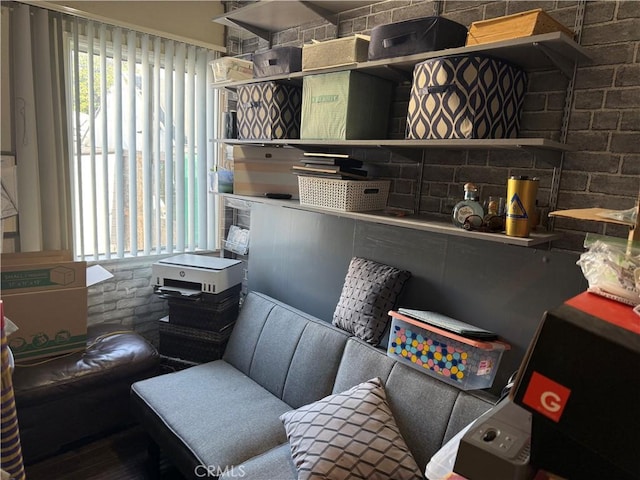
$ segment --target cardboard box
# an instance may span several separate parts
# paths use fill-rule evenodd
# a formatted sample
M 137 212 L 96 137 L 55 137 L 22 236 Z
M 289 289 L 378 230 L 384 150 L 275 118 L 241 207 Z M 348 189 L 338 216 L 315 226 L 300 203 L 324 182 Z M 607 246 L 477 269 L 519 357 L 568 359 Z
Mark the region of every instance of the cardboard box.
M 8 337 L 8 342 L 16 361 L 29 360 L 76 351 L 81 351 L 86 348 L 87 328 L 87 287 L 82 287 L 57 290 L 39 291 L 31 293 L 2 294 L 2 298 L 4 305 L 5 315 L 20 328 Z
M 303 45 L 302 54 L 302 70 L 304 71 L 328 67 L 341 66 L 367 61 L 369 48 L 370 36 L 358 35 Z
M 72 256 L 70 251 L 47 251 L 25 253 L 3 254 L 1 258 L 0 286 L 5 315 L 18 326 L 18 330 L 9 336 L 8 341 L 16 360 L 29 360 L 86 349 L 88 303 L 86 288 L 112 275 L 97 264 L 87 269 L 85 261 L 76 262 L 70 261 Z
M 354 71 L 342 71 L 342 72 L 308 75 L 303 79 L 301 134 L 301 139 L 386 139 L 392 89 L 391 82 L 377 77 Z
M 64 251 L 56 252 L 39 252 L 4 254 L 1 257 L 0 286 L 3 294 L 30 293 L 38 291 L 65 289 L 83 287 L 87 287 L 86 276 L 86 262 L 76 262 L 70 261 L 71 256 L 69 252 Z
M 494 42 L 504 40 L 560 31 L 572 38 L 574 37 L 574 32 L 562 24 L 558 22 L 541 9 L 536 9 L 482 21 L 473 22 L 470 27 L 468 32 L 466 44 L 467 46 Z
M 234 160 L 234 179 L 233 190 L 236 195 L 263 196 L 267 193 L 276 193 L 291 194 L 293 198 L 298 198 L 298 181 L 291 171 L 292 166 L 297 165 L 302 157 L 302 152 L 294 148 L 283 148 L 235 146 L 233 150 Z

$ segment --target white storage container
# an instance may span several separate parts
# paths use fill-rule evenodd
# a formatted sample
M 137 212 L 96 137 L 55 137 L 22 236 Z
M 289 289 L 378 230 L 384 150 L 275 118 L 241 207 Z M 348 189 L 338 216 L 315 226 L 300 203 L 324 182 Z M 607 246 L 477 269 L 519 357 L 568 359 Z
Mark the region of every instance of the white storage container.
M 298 177 L 300 204 L 342 211 L 361 211 L 380 210 L 385 209 L 391 181 L 344 180 L 300 175 Z

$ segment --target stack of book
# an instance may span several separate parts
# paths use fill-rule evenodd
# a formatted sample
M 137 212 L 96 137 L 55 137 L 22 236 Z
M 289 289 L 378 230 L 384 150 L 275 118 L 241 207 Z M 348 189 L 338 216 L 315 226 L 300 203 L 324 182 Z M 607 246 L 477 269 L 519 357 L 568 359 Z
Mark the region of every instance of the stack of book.
M 367 180 L 367 171 L 361 168 L 364 163 L 360 160 L 354 159 L 344 154 L 305 152 L 303 157 L 300 161 L 301 165 L 293 165 L 292 172 L 297 175 L 314 176 L 337 179 L 348 180 Z

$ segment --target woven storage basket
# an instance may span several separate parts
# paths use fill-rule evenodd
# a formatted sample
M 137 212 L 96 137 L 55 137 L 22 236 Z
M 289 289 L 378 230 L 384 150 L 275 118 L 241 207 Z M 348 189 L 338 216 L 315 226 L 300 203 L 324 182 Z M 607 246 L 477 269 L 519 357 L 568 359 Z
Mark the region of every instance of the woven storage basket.
M 359 211 L 380 210 L 385 209 L 390 186 L 390 181 L 341 180 L 319 177 L 303 176 L 298 176 L 300 204 L 342 211 Z
M 221 358 L 234 325 L 232 324 L 222 332 L 213 332 L 205 330 L 176 325 L 167 322 L 159 321 L 159 344 L 160 354 L 193 362 L 206 362 L 216 360 Z

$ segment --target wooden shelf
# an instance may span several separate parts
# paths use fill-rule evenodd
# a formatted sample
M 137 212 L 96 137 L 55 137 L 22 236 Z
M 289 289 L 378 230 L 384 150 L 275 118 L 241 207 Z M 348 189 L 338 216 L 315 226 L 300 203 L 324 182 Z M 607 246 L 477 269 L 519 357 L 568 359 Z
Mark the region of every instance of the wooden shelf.
M 414 215 L 400 216 L 381 211 L 371 212 L 347 212 L 300 205 L 299 200 L 280 200 L 231 194 L 220 193 L 216 195 L 244 202 L 260 203 L 306 211 L 320 213 L 369 222 L 442 234 L 512 245 L 527 247 L 542 245 L 561 238 L 561 234 L 555 233 L 532 233 L 529 238 L 512 237 L 499 233 L 488 233 L 473 231 L 468 231 L 454 226 L 444 221 L 431 219 L 424 215 Z

